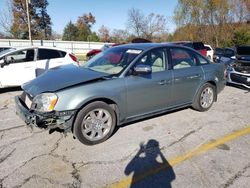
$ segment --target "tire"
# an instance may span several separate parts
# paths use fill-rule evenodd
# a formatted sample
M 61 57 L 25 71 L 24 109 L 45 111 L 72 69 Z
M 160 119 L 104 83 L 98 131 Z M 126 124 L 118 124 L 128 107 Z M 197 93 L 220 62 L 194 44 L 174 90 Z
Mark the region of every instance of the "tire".
M 204 111 L 206 111 L 210 109 L 212 105 L 215 100 L 216 96 L 216 93 L 215 86 L 209 83 L 205 83 L 198 92 L 197 96 L 196 97 L 192 106 L 195 110 L 203 112 Z
M 74 134 L 80 142 L 86 145 L 94 145 L 102 142 L 108 139 L 112 134 L 116 125 L 116 115 L 114 110 L 107 104 L 103 102 L 99 101 L 97 101 L 89 104 L 82 109 L 78 113 L 74 124 L 73 131 Z

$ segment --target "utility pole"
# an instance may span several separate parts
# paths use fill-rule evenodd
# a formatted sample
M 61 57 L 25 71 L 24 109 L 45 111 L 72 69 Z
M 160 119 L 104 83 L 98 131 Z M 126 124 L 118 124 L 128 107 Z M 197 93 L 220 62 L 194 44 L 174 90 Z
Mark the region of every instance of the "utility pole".
M 30 0 L 26 0 L 26 8 L 27 12 L 28 24 L 29 36 L 30 44 L 33 45 L 32 42 L 31 30 L 30 17 L 29 12 L 29 8 Z

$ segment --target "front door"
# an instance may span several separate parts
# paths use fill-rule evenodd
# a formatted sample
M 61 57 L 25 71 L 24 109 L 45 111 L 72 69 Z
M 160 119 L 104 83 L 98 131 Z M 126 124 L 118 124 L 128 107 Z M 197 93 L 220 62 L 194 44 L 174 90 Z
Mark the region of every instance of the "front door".
M 143 115 L 151 112 L 152 113 L 162 109 L 166 107 L 171 98 L 172 75 L 171 71 L 167 70 L 166 55 L 165 50 L 161 48 L 155 49 L 148 52 L 143 56 L 138 61 L 135 66 L 142 64 L 151 66 L 152 70 L 152 73 L 144 75 L 135 75 L 131 74 L 125 78 L 126 82 L 127 94 L 127 117 L 135 117 L 139 115 Z
M 0 83 L 2 87 L 11 86 L 18 86 L 35 78 L 35 74 L 36 62 L 34 61 L 34 57 L 35 53 L 34 49 L 28 49 L 24 50 L 19 50 L 5 56 L 5 60 L 8 64 L 1 68 L 0 69 Z

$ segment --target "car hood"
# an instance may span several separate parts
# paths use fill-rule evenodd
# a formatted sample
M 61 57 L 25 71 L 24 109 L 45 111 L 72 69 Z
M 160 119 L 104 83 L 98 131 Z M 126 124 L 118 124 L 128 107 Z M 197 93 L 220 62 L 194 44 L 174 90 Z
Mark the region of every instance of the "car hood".
M 71 65 L 66 65 L 57 67 L 50 69 L 46 72 L 35 79 L 28 82 L 22 85 L 22 89 L 27 93 L 34 97 L 35 96 L 41 93 L 48 92 L 54 92 L 71 86 L 88 82 L 108 76 L 108 74 L 94 71 L 90 69 L 85 68 L 70 64 Z

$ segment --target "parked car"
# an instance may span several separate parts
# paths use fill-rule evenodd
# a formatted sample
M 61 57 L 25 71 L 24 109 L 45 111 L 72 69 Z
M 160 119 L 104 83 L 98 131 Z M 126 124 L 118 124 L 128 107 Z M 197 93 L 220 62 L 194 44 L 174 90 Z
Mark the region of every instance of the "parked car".
M 0 46 L 0 52 L 7 50 L 12 48 L 13 47 L 5 46 Z
M 6 87 L 19 86 L 22 84 L 35 78 L 49 69 L 60 65 L 72 63 L 78 63 L 77 58 L 72 54 L 64 50 L 56 48 L 42 47 L 28 47 L 24 48 L 14 49 L 5 50 L 0 53 L 0 88 Z
M 207 56 L 210 61 L 213 61 L 214 50 L 213 49 L 211 46 L 211 45 L 206 44 L 204 45 L 207 51 Z
M 201 53 L 202 55 L 206 57 L 207 56 L 207 52 L 206 48 L 203 43 L 204 42 L 200 42 L 184 41 L 180 41 L 178 42 L 173 42 L 173 44 L 186 46 L 194 49 Z
M 89 60 L 90 59 L 99 53 L 103 51 L 108 49 L 109 48 L 116 46 L 121 45 L 120 43 L 115 43 L 113 44 L 104 44 L 102 48 L 100 49 L 93 49 L 89 51 L 86 55 L 87 59 Z
M 236 53 L 236 52 L 234 48 L 227 48 L 229 47 L 223 49 L 223 54 L 220 56 L 219 61 L 220 63 L 224 63 L 225 65 L 229 65 L 235 61 L 236 55 L 235 57 Z
M 143 44 L 130 44 L 114 47 L 102 52 L 91 59 L 82 67 L 70 65 L 61 66 L 50 70 L 30 82 L 27 83 L 22 86 L 23 92 L 21 96 L 16 96 L 15 99 L 17 114 L 30 126 L 37 126 L 41 128 L 53 129 L 58 128 L 66 131 L 71 131 L 82 143 L 90 145 L 97 144 L 104 141 L 110 137 L 116 126 L 133 121 L 172 110 L 190 106 L 199 111 L 207 111 L 217 99 L 217 94 L 225 87 L 224 66 L 221 64 L 216 64 L 212 63 L 206 58 L 194 50 L 186 47 L 167 44 L 145 43 Z M 111 60 L 116 54 L 116 61 Z M 118 56 L 121 58 L 117 61 Z
M 215 48 L 213 56 L 213 62 L 219 63 L 219 61 L 220 59 L 223 54 L 223 48 Z
M 250 89 L 250 46 L 240 46 L 236 47 L 236 59 L 227 69 L 227 82 L 233 84 L 240 85 L 249 89 Z

